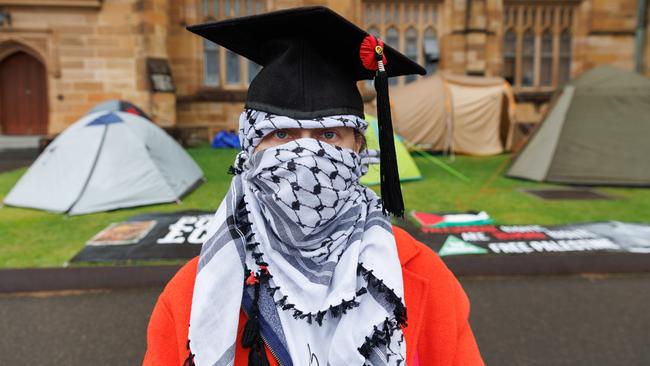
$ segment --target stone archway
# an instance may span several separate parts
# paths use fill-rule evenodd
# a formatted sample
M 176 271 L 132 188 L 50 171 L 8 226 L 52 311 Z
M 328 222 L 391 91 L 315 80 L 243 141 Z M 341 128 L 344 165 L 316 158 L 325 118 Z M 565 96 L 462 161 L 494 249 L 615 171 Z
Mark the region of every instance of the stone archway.
M 47 77 L 45 65 L 30 53 L 20 50 L 8 54 L 0 60 L 0 133 L 8 135 L 43 135 L 47 134 L 48 120 Z

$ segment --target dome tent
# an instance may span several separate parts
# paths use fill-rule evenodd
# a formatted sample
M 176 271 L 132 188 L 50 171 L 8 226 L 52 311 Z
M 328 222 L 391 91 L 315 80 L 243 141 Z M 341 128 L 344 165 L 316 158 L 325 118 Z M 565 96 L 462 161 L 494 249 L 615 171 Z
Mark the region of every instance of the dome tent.
M 394 140 L 399 176 L 401 182 L 418 180 L 422 179 L 421 173 L 413 158 L 399 136 L 394 135 Z M 378 130 L 377 119 L 373 116 L 366 114 L 365 119 L 369 125 L 365 135 L 368 149 L 379 150 Z M 367 174 L 361 177 L 360 183 L 369 186 L 380 184 L 380 164 L 373 164 L 369 165 Z
M 203 174 L 200 168 L 184 150 L 161 129 L 148 120 L 131 113 L 119 112 L 97 112 L 85 116 L 69 127 L 50 144 L 21 178 L 5 198 L 4 203 L 13 206 L 32 208 L 75 215 L 159 203 L 176 201 L 200 182 Z
M 561 93 L 556 96 L 546 117 L 513 161 L 507 173 L 509 177 L 557 183 L 594 185 L 650 186 L 650 166 L 648 159 L 650 148 L 648 141 L 650 134 L 650 79 L 638 74 L 608 66 L 601 66 L 586 72 L 565 86 Z
M 98 112 L 126 112 L 134 114 L 140 116 L 149 120 L 151 119 L 144 111 L 135 105 L 129 102 L 115 99 L 106 101 L 97 105 L 87 113 L 87 115 L 92 114 Z

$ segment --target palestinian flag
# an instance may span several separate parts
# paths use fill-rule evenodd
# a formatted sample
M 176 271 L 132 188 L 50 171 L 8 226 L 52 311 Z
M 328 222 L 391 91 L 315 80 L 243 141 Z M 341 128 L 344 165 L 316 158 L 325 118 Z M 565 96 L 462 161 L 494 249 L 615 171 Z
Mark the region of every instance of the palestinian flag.
M 494 224 L 492 219 L 485 211 L 478 212 L 456 213 L 430 213 L 414 211 L 410 211 L 413 218 L 420 226 L 432 228 L 441 228 L 455 226 L 473 226 Z

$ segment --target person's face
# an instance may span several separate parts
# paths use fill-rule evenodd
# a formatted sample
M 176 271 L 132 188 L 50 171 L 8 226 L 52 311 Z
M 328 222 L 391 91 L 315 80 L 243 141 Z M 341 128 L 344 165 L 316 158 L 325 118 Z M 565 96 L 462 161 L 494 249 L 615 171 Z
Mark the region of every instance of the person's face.
M 354 128 L 350 127 L 333 127 L 335 128 L 311 129 L 305 129 L 293 128 L 276 130 L 265 136 L 256 148 L 255 152 L 287 143 L 294 140 L 302 138 L 311 138 L 344 148 L 351 149 L 358 153 L 361 148 L 362 142 L 362 137 L 356 133 Z

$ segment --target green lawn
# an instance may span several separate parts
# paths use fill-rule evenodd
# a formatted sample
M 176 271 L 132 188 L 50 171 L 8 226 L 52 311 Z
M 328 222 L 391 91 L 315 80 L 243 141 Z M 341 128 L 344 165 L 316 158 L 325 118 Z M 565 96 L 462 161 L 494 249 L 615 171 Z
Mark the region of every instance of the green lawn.
M 519 191 L 523 188 L 551 186 L 505 178 L 502 173 L 510 156 L 503 155 L 492 157 L 467 157 L 459 156 L 452 162 L 444 160 L 451 166 L 469 178 L 470 182 L 466 183 L 452 176 L 420 157 L 415 157 L 425 179 L 403 184 L 406 208 L 428 211 L 485 210 L 499 223 L 518 224 L 556 224 L 600 220 L 616 220 L 640 222 L 650 222 L 650 189 L 603 188 L 598 190 L 620 198 L 608 201 L 572 201 L 554 202 L 542 201 Z M 0 208 L 0 268 L 61 266 L 82 248 L 85 241 L 112 222 L 118 222 L 134 215 L 149 212 L 164 212 L 194 209 L 215 210 L 229 186 L 230 177 L 226 172 L 235 155 L 235 151 L 213 150 L 206 146 L 188 149 L 191 155 L 204 170 L 207 182 L 185 198 L 181 204 L 167 204 L 103 213 L 69 217 L 40 211 L 5 207 Z M 0 174 L 0 199 L 6 195 L 26 169 Z

